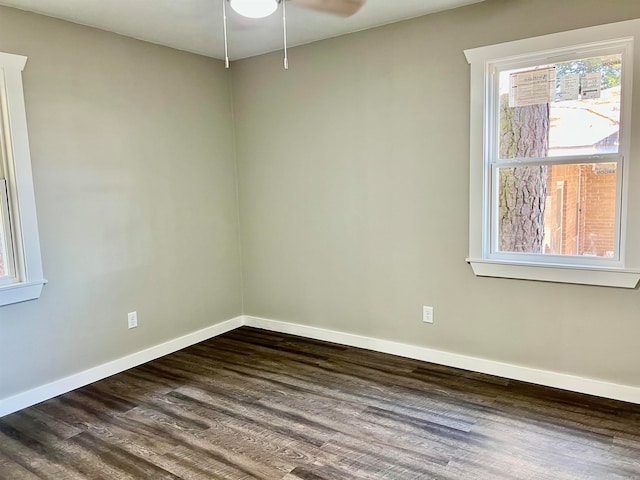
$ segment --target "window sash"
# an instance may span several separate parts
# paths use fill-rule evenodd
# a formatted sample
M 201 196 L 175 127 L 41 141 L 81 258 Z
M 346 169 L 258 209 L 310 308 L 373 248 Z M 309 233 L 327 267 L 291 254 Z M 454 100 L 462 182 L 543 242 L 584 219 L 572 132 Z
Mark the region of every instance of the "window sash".
M 630 107 L 626 97 L 630 94 L 630 83 L 632 75 L 632 39 L 623 38 L 591 45 L 573 46 L 551 51 L 547 51 L 489 62 L 486 66 L 486 78 L 485 143 L 484 163 L 485 167 L 485 211 L 483 231 L 483 258 L 489 260 L 555 266 L 586 266 L 619 268 L 624 266 L 624 251 L 622 240 L 624 223 L 623 218 L 624 173 L 626 160 L 624 153 L 628 151 L 628 131 L 625 122 L 625 109 Z M 622 57 L 622 67 L 620 128 L 618 153 L 504 159 L 500 157 L 500 72 L 533 68 L 548 64 L 554 64 L 591 57 L 604 56 L 619 53 Z M 615 163 L 617 167 L 614 243 L 614 258 L 602 257 L 590 257 L 579 255 L 560 255 L 499 251 L 499 168 L 552 165 L 594 164 L 595 163 Z
M 499 154 L 500 144 L 500 73 L 507 71 L 536 68 L 547 64 L 557 64 L 591 57 L 606 56 L 620 54 L 622 58 L 621 72 L 620 133 L 618 152 L 611 155 L 619 155 L 624 153 L 627 146 L 622 143 L 627 140 L 625 133 L 626 108 L 631 106 L 626 97 L 630 94 L 630 87 L 633 74 L 633 38 L 623 38 L 609 41 L 599 42 L 595 45 L 578 45 L 554 50 L 522 55 L 521 57 L 503 59 L 491 62 L 487 65 L 486 94 L 487 107 L 486 113 L 486 143 L 485 158 L 488 163 L 501 162 L 508 162 L 515 159 L 501 159 Z M 569 156 L 553 156 L 549 159 L 566 158 L 572 158 Z
M 524 166 L 561 165 L 567 165 L 589 163 L 623 163 L 623 154 L 613 153 L 611 154 L 590 154 L 569 156 L 551 157 L 538 157 L 522 158 L 502 159 L 491 161 L 491 168 L 504 168 Z
M 488 248 L 484 257 L 490 260 L 499 260 L 511 262 L 554 265 L 559 266 L 575 265 L 580 266 L 592 266 L 618 268 L 623 266 L 624 260 L 621 242 L 621 235 L 623 195 L 622 189 L 624 173 L 624 156 L 615 154 L 604 155 L 546 158 L 527 159 L 525 160 L 517 159 L 506 162 L 495 162 L 491 165 L 490 174 L 490 213 L 488 231 Z M 574 165 L 595 164 L 600 163 L 616 163 L 616 192 L 614 238 L 614 254 L 612 258 L 606 257 L 595 257 L 580 255 L 528 253 L 526 252 L 504 252 L 499 250 L 499 219 L 500 201 L 499 170 L 516 167 L 533 166 Z
M 15 259 L 13 245 L 13 238 L 10 220 L 8 196 L 6 180 L 0 178 L 0 243 L 1 253 L 4 260 L 4 266 L 5 274 L 0 277 L 0 286 L 15 283 Z
M 9 184 L 7 180 L 8 165 L 7 161 L 9 153 L 7 149 L 10 142 L 6 137 L 8 130 L 9 123 L 6 94 L 6 88 L 4 74 L 4 70 L 0 70 L 0 111 L 1 116 L 0 127 L 0 237 L 1 243 L 0 247 L 2 256 L 4 261 L 4 275 L 0 276 L 0 286 L 10 285 L 17 281 L 16 267 L 14 230 L 12 226 L 12 222 L 9 192 Z

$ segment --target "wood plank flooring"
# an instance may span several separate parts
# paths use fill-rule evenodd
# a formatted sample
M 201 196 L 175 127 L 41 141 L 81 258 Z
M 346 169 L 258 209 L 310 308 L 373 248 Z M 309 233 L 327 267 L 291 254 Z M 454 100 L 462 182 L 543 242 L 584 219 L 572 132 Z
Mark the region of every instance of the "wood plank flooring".
M 0 480 L 36 479 L 281 479 L 285 480 L 402 479 L 476 479 L 595 480 L 640 479 L 640 406 L 561 391 L 338 345 L 244 327 L 234 331 L 0 419 Z

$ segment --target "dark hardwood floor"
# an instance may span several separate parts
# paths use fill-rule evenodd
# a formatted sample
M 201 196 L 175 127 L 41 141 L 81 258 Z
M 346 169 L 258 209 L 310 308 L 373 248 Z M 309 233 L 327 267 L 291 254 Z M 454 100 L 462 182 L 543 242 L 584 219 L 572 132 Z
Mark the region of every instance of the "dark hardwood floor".
M 592 479 L 597 480 L 640 479 L 640 407 L 352 348 L 245 327 L 0 419 L 0 479 L 284 479 L 288 480 L 345 479 Z

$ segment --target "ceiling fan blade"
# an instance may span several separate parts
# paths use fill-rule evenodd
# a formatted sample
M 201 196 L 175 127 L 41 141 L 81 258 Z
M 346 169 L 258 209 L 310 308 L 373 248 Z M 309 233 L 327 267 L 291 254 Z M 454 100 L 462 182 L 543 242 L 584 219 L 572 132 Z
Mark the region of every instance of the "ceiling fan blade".
M 291 4 L 302 7 L 312 9 L 323 12 L 346 17 L 355 14 L 364 4 L 366 0 L 290 0 Z

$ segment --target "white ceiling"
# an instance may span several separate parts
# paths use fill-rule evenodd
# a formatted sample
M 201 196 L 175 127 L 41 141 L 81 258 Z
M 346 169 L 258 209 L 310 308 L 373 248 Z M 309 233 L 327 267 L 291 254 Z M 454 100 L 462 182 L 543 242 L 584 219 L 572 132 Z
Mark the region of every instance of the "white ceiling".
M 224 58 L 222 19 L 222 0 L 0 0 L 0 4 L 59 18 L 167 46 L 216 58 Z M 287 5 L 288 40 L 290 46 L 299 45 L 377 26 L 482 1 L 478 0 L 368 0 L 363 8 L 350 18 L 343 18 Z M 282 49 L 282 20 L 280 11 L 265 19 L 251 20 L 240 17 L 228 8 L 227 13 L 229 25 L 229 56 L 233 60 Z

